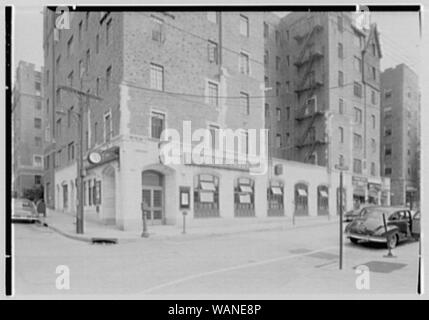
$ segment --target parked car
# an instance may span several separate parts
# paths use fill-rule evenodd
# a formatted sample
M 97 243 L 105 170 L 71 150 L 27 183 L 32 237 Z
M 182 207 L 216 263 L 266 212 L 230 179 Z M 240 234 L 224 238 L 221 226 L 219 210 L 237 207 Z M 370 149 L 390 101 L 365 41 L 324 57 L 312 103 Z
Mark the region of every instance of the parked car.
M 349 222 L 353 220 L 360 215 L 363 214 L 363 211 L 371 207 L 375 207 L 375 205 L 370 204 L 366 204 L 361 206 L 359 207 L 361 208 L 351 210 L 346 212 L 344 215 L 344 220 L 345 222 Z
M 12 223 L 17 222 L 34 222 L 38 220 L 38 214 L 37 214 L 35 206 L 32 201 L 31 201 L 27 199 L 12 199 Z
M 346 226 L 345 233 L 352 243 L 365 242 L 372 242 L 385 243 L 393 249 L 399 242 L 410 239 L 417 239 L 420 235 L 420 212 L 413 214 L 412 211 L 405 207 L 372 207 L 362 211 L 362 213 Z M 386 221 L 387 233 L 383 220 L 383 214 L 385 217 Z

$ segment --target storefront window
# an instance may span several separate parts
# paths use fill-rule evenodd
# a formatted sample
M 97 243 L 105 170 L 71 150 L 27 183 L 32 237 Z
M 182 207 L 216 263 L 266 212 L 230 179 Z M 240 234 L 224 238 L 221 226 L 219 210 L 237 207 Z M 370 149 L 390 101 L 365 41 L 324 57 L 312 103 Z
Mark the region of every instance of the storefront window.
M 308 186 L 303 183 L 299 183 L 295 185 L 295 215 L 308 215 Z
M 268 207 L 268 216 L 284 216 L 284 206 L 283 202 L 284 196 L 284 190 L 283 183 L 279 181 L 271 181 L 269 187 L 267 191 Z
M 318 215 L 328 215 L 329 213 L 329 191 L 327 186 L 321 185 L 319 186 L 318 187 Z
M 219 217 L 219 178 L 215 176 L 207 174 L 201 174 L 194 177 L 194 217 Z
M 235 217 L 250 216 L 255 216 L 254 203 L 254 181 L 249 178 L 237 178 L 235 186 Z

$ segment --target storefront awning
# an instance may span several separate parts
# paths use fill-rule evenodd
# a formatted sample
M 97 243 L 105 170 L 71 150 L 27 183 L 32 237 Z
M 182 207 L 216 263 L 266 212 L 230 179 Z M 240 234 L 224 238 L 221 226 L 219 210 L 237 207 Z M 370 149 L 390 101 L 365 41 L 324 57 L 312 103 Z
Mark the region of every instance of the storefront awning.
M 319 193 L 321 197 L 329 198 L 328 197 L 328 193 L 324 190 L 320 190 Z
M 281 188 L 279 187 L 272 187 L 271 189 L 273 194 L 276 195 L 281 195 L 283 194 Z
M 353 194 L 354 196 L 365 197 L 365 190 L 362 188 L 355 187 L 353 190 Z
M 216 190 L 215 186 L 213 182 L 201 182 L 201 187 L 203 190 L 210 191 L 214 191 Z
M 306 190 L 302 189 L 298 189 L 298 195 L 301 196 L 307 196 L 307 194 Z
M 240 185 L 240 188 L 241 192 L 251 193 L 253 192 L 251 187 L 247 185 Z

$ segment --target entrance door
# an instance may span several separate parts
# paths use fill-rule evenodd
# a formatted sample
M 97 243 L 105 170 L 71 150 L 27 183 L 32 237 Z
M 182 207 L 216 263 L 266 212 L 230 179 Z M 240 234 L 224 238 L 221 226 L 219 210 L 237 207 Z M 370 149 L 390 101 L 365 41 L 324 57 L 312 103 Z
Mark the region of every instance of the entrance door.
M 161 224 L 163 215 L 163 195 L 162 188 L 152 187 L 143 187 L 142 192 L 142 200 L 146 203 L 147 207 L 147 220 L 149 224 Z

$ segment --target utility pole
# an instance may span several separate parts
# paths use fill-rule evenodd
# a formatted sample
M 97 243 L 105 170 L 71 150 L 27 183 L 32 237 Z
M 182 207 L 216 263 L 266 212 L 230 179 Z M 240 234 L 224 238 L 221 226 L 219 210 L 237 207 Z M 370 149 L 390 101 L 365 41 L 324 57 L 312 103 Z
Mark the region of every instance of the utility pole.
M 83 205 L 84 193 L 83 183 L 84 177 L 83 150 L 83 130 L 84 126 L 83 121 L 84 110 L 83 103 L 83 97 L 91 98 L 98 100 L 103 100 L 99 97 L 91 94 L 71 87 L 65 86 L 58 86 L 58 89 L 66 91 L 78 95 L 79 101 L 79 111 L 77 112 L 78 122 L 78 151 L 79 149 L 77 162 L 78 200 L 77 213 L 76 234 L 84 234 L 84 203 Z

